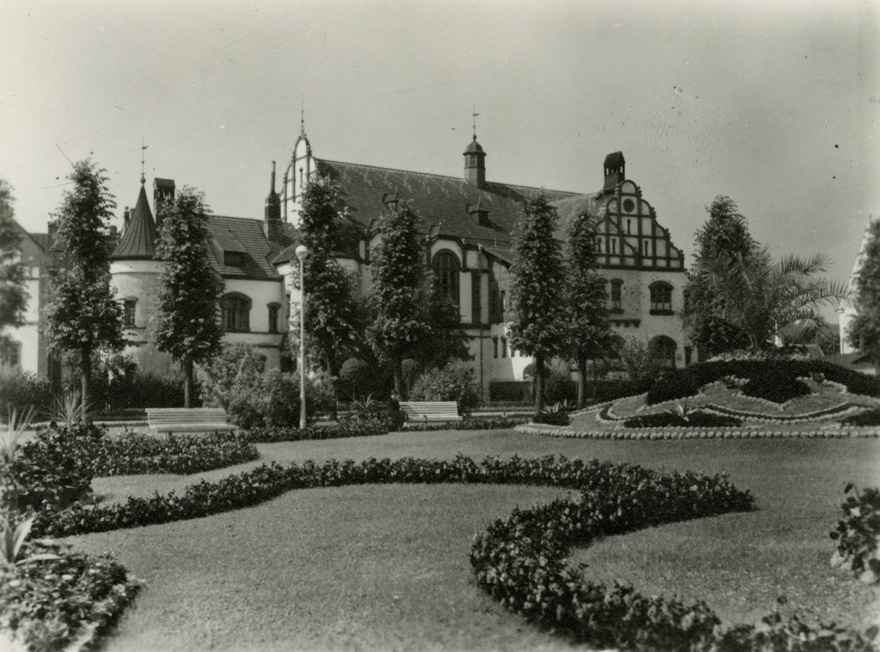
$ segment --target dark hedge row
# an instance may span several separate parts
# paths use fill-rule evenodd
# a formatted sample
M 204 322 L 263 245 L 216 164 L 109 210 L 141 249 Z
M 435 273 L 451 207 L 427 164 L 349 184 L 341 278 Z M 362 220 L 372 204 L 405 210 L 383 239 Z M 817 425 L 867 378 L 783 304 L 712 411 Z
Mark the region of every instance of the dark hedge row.
M 796 379 L 820 373 L 824 379 L 845 385 L 849 392 L 869 396 L 880 396 L 880 379 L 856 372 L 822 360 L 731 360 L 700 363 L 665 374 L 648 390 L 646 401 L 650 405 L 695 395 L 701 386 L 730 376 L 749 380 L 743 390 L 746 394 L 778 402 L 783 402 L 795 396 L 808 393 L 808 387 Z
M 872 409 L 853 415 L 847 417 L 842 420 L 843 424 L 855 426 L 880 426 L 880 409 Z
M 623 423 L 625 427 L 634 428 L 673 427 L 684 428 L 689 427 L 735 427 L 741 425 L 741 420 L 734 417 L 714 414 L 702 411 L 691 411 L 686 418 L 669 412 L 642 415 L 625 419 Z
M 570 547 L 588 545 L 599 538 L 662 524 L 752 508 L 751 496 L 732 487 L 726 481 L 689 474 L 665 475 L 633 467 L 620 475 L 614 474 L 601 490 L 582 489 L 580 502 L 563 499 L 529 510 L 516 510 L 509 519 L 496 521 L 485 533 L 476 537 L 469 557 L 479 585 L 503 605 L 538 626 L 599 649 L 745 651 L 784 650 L 794 652 L 841 650 L 873 651 L 878 628 L 862 633 L 829 624 L 814 627 L 795 617 L 785 620 L 777 612 L 765 618 L 760 626 L 748 625 L 723 628 L 719 618 L 705 603 L 687 605 L 676 599 L 641 596 L 630 587 L 618 583 L 612 588 L 583 579 L 583 567 L 575 571 L 564 563 Z
M 43 542 L 38 544 L 25 543 L 23 558 L 35 554 L 56 554 L 58 559 L 22 564 L 0 571 L 0 629 L 14 633 L 15 639 L 31 650 L 49 651 L 80 648 L 86 642 L 82 637 L 87 631 L 92 641 L 110 628 L 128 604 L 134 599 L 143 583 L 130 577 L 124 567 L 107 557 L 93 557 L 69 551 L 69 547 L 56 543 Z

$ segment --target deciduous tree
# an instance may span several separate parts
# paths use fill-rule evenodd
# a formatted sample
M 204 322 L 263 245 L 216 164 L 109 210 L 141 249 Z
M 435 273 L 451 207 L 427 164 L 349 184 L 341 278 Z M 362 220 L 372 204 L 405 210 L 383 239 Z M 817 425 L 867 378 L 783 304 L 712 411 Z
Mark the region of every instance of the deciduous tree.
M 380 223 L 381 242 L 375 250 L 371 267 L 373 274 L 373 285 L 369 300 L 374 317 L 369 333 L 371 343 L 378 357 L 392 366 L 395 390 L 405 398 L 406 389 L 403 382 L 401 364 L 403 359 L 411 355 L 430 333 L 430 327 L 425 318 L 424 301 L 424 250 L 417 237 L 417 214 L 408 203 L 392 201 L 387 204 L 388 212 Z
M 596 240 L 598 233 L 595 221 L 585 212 L 572 222 L 568 234 L 565 291 L 565 303 L 569 354 L 575 363 L 578 374 L 577 408 L 582 409 L 586 403 L 586 384 L 588 360 L 601 360 L 605 351 L 615 348 L 619 338 L 611 329 L 604 278 L 598 274 L 598 253 L 596 249 Z
M 510 343 L 513 348 L 534 357 L 536 370 L 535 413 L 540 413 L 544 406 L 544 365 L 553 356 L 564 352 L 567 332 L 564 305 L 565 272 L 561 244 L 554 236 L 558 213 L 543 194 L 535 198 L 524 203 L 521 220 L 514 232 L 513 244 L 515 259 L 512 267 L 511 300 L 513 319 L 508 329 Z
M 211 266 L 209 256 L 209 235 L 207 225 L 210 210 L 201 192 L 185 186 L 172 201 L 162 207 L 160 234 L 157 250 L 158 256 L 164 263 L 160 278 L 157 316 L 154 325 L 154 335 L 157 348 L 178 360 L 184 372 L 184 403 L 186 408 L 192 407 L 193 391 L 194 365 L 208 360 L 220 351 L 222 332 L 218 319 L 217 303 L 224 287 L 221 279 Z
M 21 237 L 20 228 L 15 222 L 12 201 L 11 188 L 4 180 L 0 179 L 0 357 L 4 354 L 10 338 L 2 331 L 7 326 L 15 327 L 22 325 L 28 297 L 25 287 L 25 269 L 19 258 Z
M 866 245 L 860 268 L 855 279 L 854 296 L 857 313 L 847 332 L 848 340 L 853 346 L 869 356 L 873 362 L 878 374 L 880 374 L 880 220 L 874 220 L 868 228 Z
M 101 347 L 111 350 L 121 349 L 124 344 L 122 332 L 122 308 L 116 300 L 110 284 L 109 260 L 111 240 L 109 222 L 116 204 L 107 187 L 106 172 L 89 159 L 74 164 L 73 171 L 68 177 L 74 184 L 73 190 L 66 190 L 54 218 L 57 226 L 55 244 L 61 251 L 61 266 L 50 277 L 50 298 L 45 310 L 49 340 L 54 349 L 79 352 L 83 413 L 83 419 L 91 391 L 91 374 L 92 356 Z

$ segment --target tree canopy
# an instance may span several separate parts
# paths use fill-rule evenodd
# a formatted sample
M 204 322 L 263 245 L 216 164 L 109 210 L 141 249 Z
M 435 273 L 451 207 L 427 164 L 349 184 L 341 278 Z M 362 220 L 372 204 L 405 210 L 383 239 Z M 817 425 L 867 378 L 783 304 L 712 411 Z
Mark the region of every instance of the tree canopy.
M 880 374 L 880 220 L 874 220 L 868 227 L 866 245 L 861 257 L 861 266 L 856 275 L 854 287 L 854 299 L 858 314 L 850 325 L 846 335 L 851 345 L 868 355 Z
M 20 230 L 14 219 L 12 189 L 5 180 L 0 179 L 0 356 L 4 355 L 9 341 L 8 335 L 3 332 L 4 327 L 14 327 L 22 325 L 28 297 L 25 287 L 25 268 L 19 258 L 20 252 L 19 248 L 21 240 Z
M 511 267 L 512 281 L 510 290 L 513 319 L 508 328 L 508 335 L 511 346 L 525 354 L 534 356 L 536 367 L 536 413 L 543 411 L 544 393 L 543 365 L 553 356 L 564 352 L 567 332 L 564 305 L 565 266 L 560 243 L 554 236 L 558 217 L 556 210 L 543 194 L 524 203 L 522 217 L 513 234 L 514 262 Z
M 207 225 L 210 210 L 201 192 L 185 186 L 172 201 L 162 207 L 157 255 L 164 263 L 160 277 L 157 315 L 154 325 L 154 336 L 157 348 L 168 353 L 180 362 L 184 372 L 184 395 L 186 407 L 191 407 L 193 387 L 193 364 L 205 362 L 220 351 L 222 331 L 217 318 L 217 302 L 223 290 L 223 282 L 211 266 L 209 256 L 209 235 Z
M 88 159 L 74 164 L 72 173 L 68 177 L 73 183 L 73 190 L 65 190 L 57 212 L 53 215 L 57 228 L 54 245 L 61 250 L 61 267 L 50 277 L 50 297 L 45 312 L 50 345 L 56 349 L 79 352 L 83 406 L 84 411 L 91 388 L 91 355 L 100 348 L 119 350 L 125 345 L 122 330 L 122 308 L 116 300 L 110 284 L 109 259 L 112 242 L 109 226 L 109 220 L 116 205 L 114 196 L 108 190 L 106 172 Z

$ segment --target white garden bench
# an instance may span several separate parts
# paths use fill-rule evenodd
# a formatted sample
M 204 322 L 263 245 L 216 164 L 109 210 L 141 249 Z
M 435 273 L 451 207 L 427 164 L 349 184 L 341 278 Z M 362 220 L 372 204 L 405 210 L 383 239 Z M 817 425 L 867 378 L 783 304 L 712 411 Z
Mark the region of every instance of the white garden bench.
M 157 433 L 166 432 L 210 432 L 222 430 L 233 430 L 237 426 L 227 423 L 225 410 L 221 408 L 147 408 L 147 414 L 148 424 L 151 430 Z
M 461 421 L 462 417 L 458 413 L 457 401 L 440 401 L 428 402 L 408 401 L 406 402 L 400 402 L 400 409 L 406 416 L 407 420 L 404 424 L 404 427 L 414 424 L 446 422 L 452 422 Z

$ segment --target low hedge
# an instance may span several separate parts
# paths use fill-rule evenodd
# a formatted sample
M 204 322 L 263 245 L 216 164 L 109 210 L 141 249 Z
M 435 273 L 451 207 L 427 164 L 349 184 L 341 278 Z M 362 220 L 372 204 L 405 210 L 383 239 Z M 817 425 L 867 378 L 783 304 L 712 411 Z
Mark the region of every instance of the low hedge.
M 805 393 L 806 385 L 801 388 L 796 385 L 798 378 L 821 374 L 827 380 L 844 385 L 850 393 L 871 396 L 880 396 L 880 379 L 847 369 L 823 360 L 725 360 L 700 363 L 663 375 L 648 391 L 646 402 L 651 405 L 692 395 L 702 386 L 729 376 L 745 379 L 755 383 L 750 390 L 743 388 L 747 394 L 779 402 L 778 398 L 788 393 L 791 397 Z
M 55 554 L 58 559 L 21 564 L 0 570 L 0 629 L 12 633 L 15 641 L 22 643 L 29 650 L 42 650 L 83 649 L 113 625 L 127 605 L 133 600 L 143 583 L 129 576 L 125 568 L 108 557 L 91 557 L 81 553 L 71 552 L 68 545 L 44 541 L 39 543 L 25 543 L 23 557 L 39 554 Z
M 880 426 L 880 409 L 873 409 L 849 416 L 841 420 L 842 424 L 854 426 Z
M 733 417 L 714 414 L 702 411 L 696 411 L 688 413 L 687 418 L 668 412 L 635 416 L 624 420 L 623 425 L 629 428 L 675 427 L 682 428 L 711 427 L 735 427 L 741 425 L 741 420 Z

